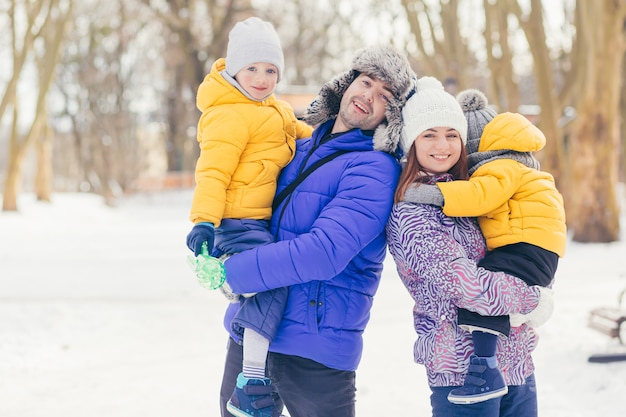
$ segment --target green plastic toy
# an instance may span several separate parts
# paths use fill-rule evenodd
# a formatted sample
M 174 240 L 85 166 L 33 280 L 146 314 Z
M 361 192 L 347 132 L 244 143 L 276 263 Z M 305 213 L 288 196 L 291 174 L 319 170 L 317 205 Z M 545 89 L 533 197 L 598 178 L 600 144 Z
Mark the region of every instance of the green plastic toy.
M 187 259 L 190 267 L 196 275 L 201 286 L 212 290 L 220 288 L 224 283 L 226 278 L 224 265 L 222 261 L 209 255 L 206 242 L 204 242 L 202 246 L 202 252 L 196 257 L 190 254 Z

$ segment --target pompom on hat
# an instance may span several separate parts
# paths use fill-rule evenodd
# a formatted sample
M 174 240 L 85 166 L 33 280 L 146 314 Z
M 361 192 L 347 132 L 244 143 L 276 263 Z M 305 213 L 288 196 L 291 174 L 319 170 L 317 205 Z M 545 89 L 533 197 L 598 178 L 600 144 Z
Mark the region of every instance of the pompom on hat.
M 273 64 L 278 70 L 278 80 L 279 82 L 283 74 L 284 66 L 284 56 L 279 37 L 276 31 L 271 23 L 264 21 L 257 17 L 251 17 L 243 21 L 237 23 L 233 28 L 229 34 L 229 40 L 227 48 L 226 61 L 226 70 L 227 74 L 234 78 L 238 72 L 247 66 L 254 63 L 260 62 Z
M 337 75 L 331 80 L 324 84 L 316 97 L 306 111 L 303 117 L 304 121 L 311 125 L 320 124 L 337 117 L 343 95 L 352 82 L 362 73 L 366 74 L 386 83 L 394 97 L 388 102 L 386 110 L 386 121 L 377 127 L 373 136 L 374 149 L 394 154 L 398 145 L 402 129 L 402 121 L 401 110 L 406 100 L 406 96 L 411 86 L 411 80 L 415 75 L 407 59 L 391 46 L 383 45 L 377 45 L 359 50 L 354 56 L 350 70 Z
M 459 134 L 463 143 L 466 144 L 467 132 L 467 122 L 461 106 L 454 96 L 444 90 L 442 83 L 434 77 L 425 76 L 415 81 L 414 92 L 409 98 L 402 111 L 404 125 L 400 145 L 404 153 L 408 152 L 416 138 L 427 129 L 438 127 L 447 127 L 455 129 Z
M 480 90 L 474 89 L 468 89 L 461 92 L 457 96 L 457 100 L 461 106 L 466 118 L 468 126 L 467 142 L 466 147 L 468 155 L 478 152 L 481 137 L 486 125 L 494 119 L 497 113 L 494 109 L 488 106 L 488 101 L 486 97 Z

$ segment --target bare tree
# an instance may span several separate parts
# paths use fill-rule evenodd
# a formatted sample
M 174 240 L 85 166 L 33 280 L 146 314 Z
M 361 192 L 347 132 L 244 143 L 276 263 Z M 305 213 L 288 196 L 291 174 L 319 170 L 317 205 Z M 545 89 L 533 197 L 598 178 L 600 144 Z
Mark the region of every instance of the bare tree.
M 198 148 L 195 144 L 195 128 L 199 114 L 195 106 L 195 94 L 199 85 L 208 71 L 213 60 L 225 54 L 229 31 L 237 20 L 254 13 L 249 0 L 211 0 L 207 1 L 185 0 L 162 1 L 154 0 L 142 0 L 154 16 L 164 27 L 166 71 L 170 78 L 166 81 L 168 88 L 164 116 L 167 121 L 167 158 L 169 171 L 193 170 L 197 158 Z
M 626 2 L 605 0 L 594 2 L 576 1 L 575 18 L 572 24 L 575 28 L 571 51 L 560 50 L 556 61 L 554 52 L 548 49 L 542 0 L 530 0 L 530 11 L 524 14 L 516 1 L 510 1 L 513 13 L 523 29 L 533 57 L 533 72 L 535 76 L 537 96 L 541 111 L 539 126 L 550 140 L 541 155 L 542 168 L 553 174 L 565 197 L 569 224 L 573 240 L 584 242 L 609 242 L 620 239 L 619 202 L 616 195 L 619 178 L 620 152 L 619 110 L 625 37 L 624 32 Z M 564 122 L 568 108 L 575 109 L 576 119 L 565 129 Z
M 371 9 L 364 7 L 364 0 L 355 0 L 342 2 L 307 0 L 295 0 L 288 2 L 257 1 L 253 6 L 251 0 L 220 0 L 206 1 L 180 0 L 170 1 L 142 0 L 165 29 L 166 49 L 164 53 L 169 74 L 167 104 L 164 116 L 168 129 L 168 167 L 169 171 L 182 170 L 193 170 L 198 152 L 194 134 L 199 113 L 195 107 L 195 93 L 214 60 L 225 56 L 229 32 L 236 22 L 252 15 L 256 15 L 273 23 L 280 35 L 286 61 L 285 75 L 279 88 L 288 84 L 313 85 L 316 92 L 323 81 L 344 70 L 355 49 L 363 46 L 355 23 L 371 14 Z
M 557 45 L 547 32 L 547 1 L 409 0 L 343 0 L 295 0 L 277 3 L 266 0 L 134 0 L 111 2 L 57 0 L 12 0 L 3 19 L 9 23 L 10 35 L 3 40 L 4 48 L 12 48 L 12 73 L 0 98 L 0 118 L 10 121 L 10 143 L 2 209 L 15 210 L 25 152 L 37 143 L 39 156 L 36 184 L 38 199 L 50 199 L 50 152 L 59 157 L 50 139 L 69 141 L 71 152 L 65 152 L 62 173 L 102 193 L 110 201 L 117 189 L 126 190 L 145 167 L 138 128 L 154 121 L 165 127 L 169 170 L 192 170 L 197 156 L 195 129 L 199 114 L 195 106 L 195 91 L 216 58 L 224 56 L 229 32 L 235 22 L 254 14 L 273 22 L 280 34 L 287 62 L 283 84 L 307 84 L 315 88 L 348 65 L 355 49 L 376 42 L 390 42 L 407 51 L 416 72 L 452 80 L 458 88 L 481 87 L 500 111 L 518 111 L 520 104 L 537 103 L 542 111 L 536 121 L 548 138 L 548 145 L 539 155 L 543 169 L 552 173 L 565 197 L 569 224 L 576 241 L 611 241 L 619 237 L 617 183 L 625 157 L 618 151 L 626 140 L 620 133 L 619 119 L 626 106 L 619 92 L 624 90 L 625 23 L 624 0 L 578 1 L 574 9 L 571 2 L 563 2 L 564 22 Z M 28 64 L 37 67 L 35 111 L 15 94 Z M 66 104 L 47 109 L 50 80 L 57 77 L 53 93 Z M 35 116 L 29 128 L 22 132 L 17 125 L 27 113 Z M 63 40 L 63 29 L 73 3 L 70 38 Z M 521 53 L 532 63 L 522 72 L 518 66 Z M 54 71 L 60 50 L 63 69 Z M 17 15 L 23 16 L 24 25 L 16 25 Z
M 510 35 L 511 30 L 508 18 L 510 13 L 510 2 L 502 2 L 498 3 L 484 0 L 483 5 L 485 13 L 485 28 L 484 33 L 486 56 L 491 87 L 491 101 L 501 111 L 517 111 L 520 106 L 520 87 L 517 81 L 517 75 L 514 70 L 513 58 L 514 52 Z
M 542 152 L 541 160 L 543 169 L 553 174 L 557 183 L 564 189 L 566 188 L 564 177 L 566 164 L 562 129 L 559 122 L 562 116 L 566 98 L 557 94 L 558 90 L 555 79 L 555 69 L 551 61 L 544 25 L 544 18 L 541 0 L 530 0 L 531 8 L 528 14 L 523 13 L 517 1 L 510 0 L 511 11 L 520 23 L 528 43 L 533 59 L 533 72 L 536 82 L 536 94 L 541 111 L 541 117 L 538 124 L 548 139 L 545 149 Z
M 37 170 L 35 180 L 35 191 L 38 201 L 50 201 L 52 189 L 52 161 L 53 131 L 49 124 L 47 104 L 48 95 L 60 57 L 60 51 L 64 43 L 67 28 L 72 12 L 72 2 L 67 2 L 64 8 L 61 4 L 47 21 L 42 29 L 43 46 L 41 54 L 36 56 L 37 67 L 39 75 L 39 92 L 36 107 L 33 134 L 38 133 L 36 140 L 36 150 Z
M 621 127 L 620 131 L 621 139 L 621 165 L 620 180 L 622 183 L 626 183 L 626 82 L 623 81 L 626 80 L 626 53 L 622 58 L 622 80 L 620 109 L 621 117 Z M 625 21 L 623 36 L 626 36 L 626 23 Z M 622 207 L 622 209 L 626 209 L 626 208 Z
M 409 51 L 413 50 L 412 63 L 417 72 L 436 77 L 442 80 L 449 79 L 455 80 L 458 85 L 465 86 L 469 84 L 471 70 L 474 66 L 473 57 L 468 48 L 467 40 L 461 35 L 458 16 L 459 0 L 435 2 L 420 0 L 402 0 L 412 37 L 412 44 L 407 47 Z
M 347 69 L 356 50 L 372 43 L 395 43 L 401 50 L 405 45 L 405 39 L 397 35 L 393 27 L 403 10 L 397 1 L 363 0 L 345 0 L 340 2 L 329 0 L 295 0 L 279 3 L 267 0 L 263 2 L 257 2 L 259 15 L 274 24 L 278 30 L 285 55 L 286 79 L 281 84 L 308 86 L 315 94 L 321 85 L 337 74 Z
M 453 10 L 467 9 L 468 2 L 452 1 L 431 2 L 412 0 L 402 0 L 420 56 L 427 61 L 422 66 L 441 80 L 460 66 L 458 78 L 461 87 L 480 87 L 487 80 L 490 100 L 498 104 L 499 110 L 518 111 L 521 87 L 512 65 L 516 53 L 511 38 L 522 31 L 531 57 L 534 90 L 541 113 L 537 122 L 548 138 L 547 146 L 539 155 L 543 169 L 553 174 L 565 198 L 569 224 L 574 240 L 586 242 L 609 242 L 619 238 L 619 204 L 616 193 L 619 175 L 620 153 L 619 112 L 625 37 L 625 0 L 577 1 L 575 21 L 567 20 L 574 16 L 564 7 L 564 26 L 576 29 L 560 33 L 572 45 L 570 49 L 549 44 L 546 32 L 546 18 L 541 0 L 529 0 L 522 9 L 520 1 L 510 0 L 498 2 L 484 1 L 484 27 L 482 35 L 486 51 L 484 72 L 488 78 L 471 71 L 472 61 L 469 48 L 453 49 L 448 44 L 455 42 L 462 46 L 467 45 L 468 34 L 461 38 L 458 32 L 461 14 Z M 573 123 L 566 124 L 573 112 L 574 108 L 576 116 Z
M 55 115 L 55 121 L 63 140 L 69 135 L 73 138 L 70 155 L 61 155 L 67 160 L 62 175 L 78 177 L 79 189 L 83 191 L 95 191 L 103 196 L 107 204 L 113 205 L 117 196 L 132 187 L 135 180 L 147 165 L 146 152 L 138 138 L 137 128 L 139 124 L 148 124 L 153 112 L 161 108 L 159 94 L 161 71 L 160 27 L 146 16 L 138 2 L 119 0 L 115 2 L 86 2 L 79 5 L 74 16 L 73 29 L 66 45 L 55 91 L 63 100 L 62 110 Z
M 578 1 L 576 13 L 577 43 L 586 54 L 579 54 L 576 63 L 580 70 L 578 87 L 579 97 L 575 104 L 578 115 L 574 125 L 570 147 L 571 182 L 572 186 L 570 198 L 572 205 L 569 226 L 573 233 L 572 239 L 582 242 L 609 242 L 619 240 L 619 202 L 616 195 L 619 175 L 620 123 L 620 94 L 623 81 L 621 68 L 626 46 L 624 27 L 626 16 L 626 1 L 603 0 L 598 2 Z
M 13 64 L 13 74 L 8 84 L 0 106 L 0 119 L 9 105 L 13 106 L 13 113 L 7 174 L 5 180 L 3 199 L 3 211 L 16 211 L 18 190 L 21 177 L 21 171 L 27 151 L 45 130 L 47 120 L 46 101 L 47 93 L 49 89 L 65 31 L 65 27 L 71 8 L 71 2 L 64 2 L 60 0 L 41 0 L 22 4 L 12 1 L 9 13 L 11 23 L 10 33 L 12 40 Z M 21 108 L 16 91 L 17 86 L 29 57 L 34 56 L 41 65 L 37 65 L 38 74 L 37 97 L 34 112 L 34 117 L 26 134 L 22 136 L 18 128 L 18 122 Z M 22 35 L 18 31 L 15 19 L 20 10 L 24 10 L 26 15 L 26 26 Z M 41 182 L 38 184 L 39 197 L 45 199 L 49 198 L 49 194 Z M 40 51 L 35 47 L 35 39 L 42 39 L 44 46 Z M 39 174 L 38 179 L 41 181 L 43 177 Z M 44 152 L 39 156 L 46 156 Z

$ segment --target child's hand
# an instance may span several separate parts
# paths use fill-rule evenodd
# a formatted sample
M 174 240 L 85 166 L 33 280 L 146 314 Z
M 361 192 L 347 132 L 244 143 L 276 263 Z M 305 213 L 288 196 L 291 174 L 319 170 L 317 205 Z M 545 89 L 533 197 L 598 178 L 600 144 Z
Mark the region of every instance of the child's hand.
M 207 250 L 210 255 L 213 250 L 214 240 L 214 225 L 209 222 L 200 222 L 194 226 L 187 236 L 186 242 L 189 249 L 194 252 L 194 256 L 197 256 L 202 253 L 202 244 L 207 241 Z
M 536 328 L 546 323 L 553 313 L 554 307 L 553 292 L 551 289 L 543 287 L 538 287 L 540 292 L 540 296 L 538 304 L 536 308 L 527 314 L 510 314 L 510 323 L 512 327 L 518 327 L 525 323 L 530 326 Z
M 441 207 L 444 205 L 444 200 L 443 195 L 436 185 L 421 184 L 418 186 L 412 185 L 407 188 L 403 200 L 407 202 L 421 204 L 426 204 L 435 205 Z

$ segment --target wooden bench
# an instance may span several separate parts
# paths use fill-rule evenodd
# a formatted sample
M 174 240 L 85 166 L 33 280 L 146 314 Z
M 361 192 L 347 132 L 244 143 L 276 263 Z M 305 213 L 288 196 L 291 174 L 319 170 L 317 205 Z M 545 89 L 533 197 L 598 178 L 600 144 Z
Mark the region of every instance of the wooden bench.
M 607 335 L 612 338 L 618 338 L 621 344 L 626 345 L 626 306 L 622 303 L 626 302 L 626 288 L 618 295 L 618 303 L 616 307 L 600 307 L 592 310 L 590 314 L 588 325 L 591 328 Z

